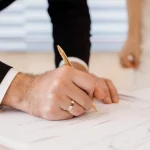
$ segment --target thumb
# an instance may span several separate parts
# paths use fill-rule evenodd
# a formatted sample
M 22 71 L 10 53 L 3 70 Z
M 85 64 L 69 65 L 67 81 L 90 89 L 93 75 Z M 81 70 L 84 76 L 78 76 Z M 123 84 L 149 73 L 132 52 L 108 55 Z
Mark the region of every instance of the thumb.
M 137 68 L 139 66 L 140 62 L 140 55 L 138 54 L 134 54 L 134 67 Z

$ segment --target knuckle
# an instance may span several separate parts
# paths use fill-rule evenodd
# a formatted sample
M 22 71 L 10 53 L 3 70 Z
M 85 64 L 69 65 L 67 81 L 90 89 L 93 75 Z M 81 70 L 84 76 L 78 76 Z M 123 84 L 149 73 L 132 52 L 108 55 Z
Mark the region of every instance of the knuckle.
M 58 79 L 54 81 L 53 82 L 53 86 L 56 90 L 57 89 L 64 85 L 64 83 L 63 79 L 59 78 L 61 79 Z
M 106 98 L 110 97 L 110 93 L 104 93 L 104 98 Z

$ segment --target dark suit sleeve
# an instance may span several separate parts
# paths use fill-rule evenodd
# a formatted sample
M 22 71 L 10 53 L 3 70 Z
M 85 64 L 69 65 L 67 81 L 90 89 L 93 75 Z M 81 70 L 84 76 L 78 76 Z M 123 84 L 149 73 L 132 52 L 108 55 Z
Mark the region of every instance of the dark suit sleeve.
M 0 0 L 0 11 L 7 7 L 8 6 L 16 0 Z
M 8 72 L 12 67 L 7 65 L 0 61 L 0 84 Z
M 90 27 L 91 23 L 88 6 L 86 0 L 48 0 L 49 5 L 48 12 L 51 18 L 51 21 L 53 25 L 53 35 L 54 41 L 55 59 L 55 63 L 57 68 L 59 64 L 62 59 L 61 58 L 57 50 L 56 45 L 60 45 L 64 50 L 69 57 L 76 57 L 81 59 L 87 63 L 88 64 L 89 63 L 90 49 L 91 45 L 90 40 Z

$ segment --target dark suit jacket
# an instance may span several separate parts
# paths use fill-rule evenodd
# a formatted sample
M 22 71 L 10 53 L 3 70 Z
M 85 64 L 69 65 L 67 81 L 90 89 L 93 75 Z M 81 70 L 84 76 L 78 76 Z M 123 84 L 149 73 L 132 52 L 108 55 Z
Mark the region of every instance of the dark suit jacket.
M 90 27 L 91 23 L 88 6 L 87 4 L 87 0 L 48 0 L 49 7 L 48 8 L 48 13 L 51 19 L 51 21 L 53 25 L 53 34 L 54 42 L 55 62 L 57 68 L 61 60 L 61 58 L 57 50 L 56 45 L 60 45 L 65 51 L 67 55 L 67 56 L 80 58 L 80 59 L 84 60 L 87 64 L 89 63 L 90 49 L 91 44 L 90 41 Z M 7 65 L 0 62 L 0 82 L 1 82 L 5 75 L 11 67 Z M 0 10 L 4 9 L 6 7 L 16 0 L 0 0 Z
M 16 0 L 0 0 L 0 12 L 2 10 L 15 1 Z

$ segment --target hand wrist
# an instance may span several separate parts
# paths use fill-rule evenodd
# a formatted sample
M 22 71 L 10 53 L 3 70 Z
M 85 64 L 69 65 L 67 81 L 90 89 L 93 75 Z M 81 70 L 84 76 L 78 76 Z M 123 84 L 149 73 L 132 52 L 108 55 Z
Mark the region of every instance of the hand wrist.
M 24 104 L 24 99 L 27 91 L 32 82 L 33 78 L 33 77 L 34 76 L 21 73 L 18 73 L 17 75 L 12 82 L 7 91 L 3 99 L 2 104 L 3 105 L 4 105 L 17 109 L 23 110 Z
M 75 62 L 71 62 L 71 63 L 73 66 L 75 68 L 81 71 L 88 72 L 88 71 L 84 66 L 79 63 Z
M 136 29 L 129 29 L 128 34 L 128 38 L 133 38 L 137 40 L 140 40 L 140 30 L 135 28 Z
M 128 34 L 127 39 L 130 40 L 132 40 L 133 42 L 133 40 L 139 43 L 140 43 L 141 38 L 139 34 L 129 33 Z

